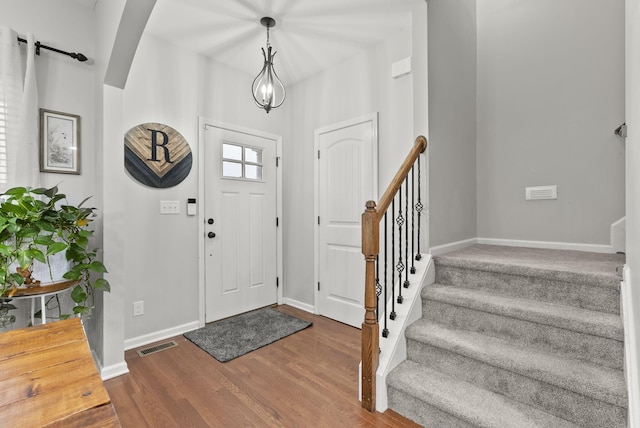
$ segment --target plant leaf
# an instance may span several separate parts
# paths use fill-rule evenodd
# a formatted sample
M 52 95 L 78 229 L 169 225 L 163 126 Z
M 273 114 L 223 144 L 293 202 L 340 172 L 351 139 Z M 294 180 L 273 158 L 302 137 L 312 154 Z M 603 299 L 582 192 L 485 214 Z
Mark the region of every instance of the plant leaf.
M 36 244 L 46 246 L 50 246 L 54 244 L 55 242 L 50 236 L 46 235 L 39 235 L 34 238 L 33 242 Z
M 11 203 L 5 203 L 3 204 L 2 205 L 2 210 L 6 212 L 15 214 L 19 216 L 24 216 L 26 213 L 26 209 L 18 205 Z
M 62 242 L 54 242 L 48 247 L 47 251 L 47 255 L 51 255 L 56 254 L 66 249 L 67 247 L 66 243 Z
M 79 285 L 75 285 L 77 286 L 72 290 L 71 295 L 72 300 L 76 303 L 80 303 L 85 301 L 87 297 L 87 295 L 83 288 Z M 76 312 L 75 311 L 75 307 L 74 309 L 74 313 L 78 313 Z
M 10 276 L 18 285 L 22 285 L 24 282 L 24 278 L 20 275 L 17 273 L 11 273 Z
M 55 226 L 49 221 L 40 220 L 35 223 L 41 230 L 52 233 L 56 230 Z
M 27 192 L 27 189 L 24 187 L 14 187 L 3 193 L 6 195 L 21 195 Z
M 30 259 L 34 259 L 44 264 L 46 264 L 47 263 L 44 255 L 43 252 L 38 249 L 34 248 L 28 249 L 30 250 L 25 251 L 25 255 Z
M 58 187 L 56 186 L 53 187 L 44 191 L 44 193 L 47 197 L 52 198 L 58 193 Z M 63 196 L 64 198 L 64 195 Z
M 2 255 L 4 257 L 9 257 L 11 254 L 12 250 L 9 246 L 2 244 L 0 244 L 0 255 Z
M 78 208 L 82 207 L 83 204 L 93 196 L 88 196 L 90 197 L 87 197 L 83 200 L 77 205 Z
M 88 242 L 89 243 L 87 238 L 82 236 L 78 236 L 76 239 L 75 243 L 83 250 L 86 250 L 88 246 Z
M 109 282 L 106 279 L 100 278 L 94 282 L 93 287 L 96 290 L 98 290 L 110 292 L 111 290 Z
M 75 268 L 67 272 L 63 275 L 63 278 L 71 280 L 79 280 L 81 276 L 81 271 Z
M 40 231 L 40 230 L 37 226 L 33 225 L 29 226 L 27 226 L 23 228 L 17 233 L 15 234 L 23 238 L 32 238 L 38 235 Z
M 74 315 L 75 314 L 87 315 L 91 313 L 91 308 L 89 307 L 78 305 L 73 308 Z
M 88 269 L 95 272 L 103 273 L 107 272 L 106 268 L 105 267 L 101 261 L 95 260 L 89 265 Z

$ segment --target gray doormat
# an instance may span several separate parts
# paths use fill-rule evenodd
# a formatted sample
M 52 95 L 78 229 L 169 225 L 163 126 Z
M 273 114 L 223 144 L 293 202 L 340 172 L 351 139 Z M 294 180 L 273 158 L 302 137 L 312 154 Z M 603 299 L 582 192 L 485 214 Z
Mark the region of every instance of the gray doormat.
M 311 326 L 311 322 L 303 320 L 270 308 L 264 308 L 208 324 L 204 327 L 184 334 L 184 336 L 220 362 L 226 362 L 276 341 Z

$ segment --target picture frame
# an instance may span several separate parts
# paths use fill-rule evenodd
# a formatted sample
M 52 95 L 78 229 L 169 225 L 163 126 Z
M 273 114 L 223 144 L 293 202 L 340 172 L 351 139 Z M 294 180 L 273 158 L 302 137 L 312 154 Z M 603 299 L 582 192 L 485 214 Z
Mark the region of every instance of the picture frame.
M 80 116 L 67 113 L 44 109 L 40 109 L 40 172 L 72 174 L 80 175 L 80 161 L 81 157 L 80 144 Z

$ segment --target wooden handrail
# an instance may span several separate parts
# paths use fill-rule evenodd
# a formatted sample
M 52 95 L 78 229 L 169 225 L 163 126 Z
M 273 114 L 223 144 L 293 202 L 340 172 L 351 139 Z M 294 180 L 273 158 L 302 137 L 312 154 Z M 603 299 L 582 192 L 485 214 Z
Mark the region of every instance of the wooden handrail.
M 404 181 L 407 177 L 420 154 L 426 150 L 427 144 L 426 137 L 418 136 L 411 150 L 377 205 L 374 201 L 367 201 L 366 209 L 362 215 L 362 252 L 365 258 L 365 295 L 364 299 L 365 311 L 364 321 L 362 325 L 362 339 L 361 343 L 362 361 L 362 407 L 372 412 L 376 409 L 375 397 L 376 383 L 376 374 L 379 357 L 379 327 L 376 315 L 376 281 L 375 266 L 376 258 L 379 253 L 379 237 L 380 221 Z
M 411 169 L 421 153 L 425 151 L 427 147 L 427 139 L 423 136 L 418 136 L 416 139 L 412 148 L 405 160 L 392 180 L 390 184 L 377 205 L 376 210 L 379 214 L 384 214 L 388 208 L 392 200 L 411 170 Z

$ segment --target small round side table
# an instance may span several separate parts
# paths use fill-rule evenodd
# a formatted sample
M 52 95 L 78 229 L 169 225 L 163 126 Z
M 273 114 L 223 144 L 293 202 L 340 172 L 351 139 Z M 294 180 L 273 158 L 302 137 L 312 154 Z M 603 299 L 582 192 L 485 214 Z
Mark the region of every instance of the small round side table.
M 47 324 L 46 313 L 46 298 L 50 296 L 58 294 L 67 290 L 79 282 L 79 281 L 74 280 L 72 281 L 65 281 L 25 288 L 20 288 L 10 297 L 2 297 L 5 299 L 31 299 L 31 324 L 35 326 L 35 300 L 40 297 L 41 317 L 42 324 Z

